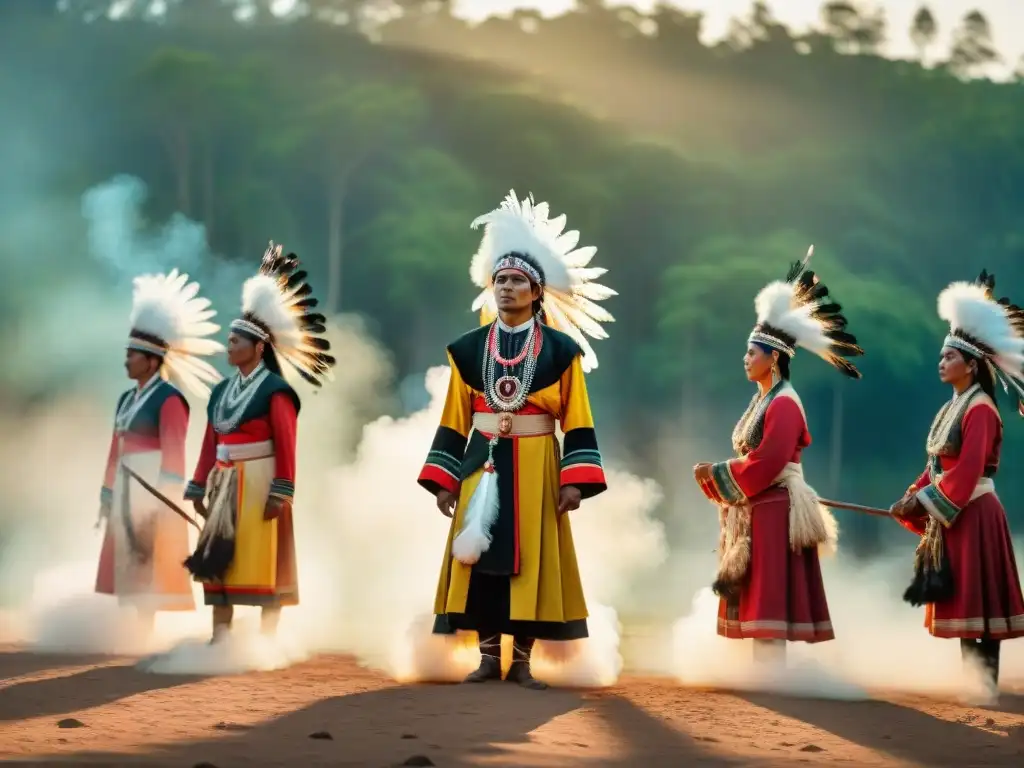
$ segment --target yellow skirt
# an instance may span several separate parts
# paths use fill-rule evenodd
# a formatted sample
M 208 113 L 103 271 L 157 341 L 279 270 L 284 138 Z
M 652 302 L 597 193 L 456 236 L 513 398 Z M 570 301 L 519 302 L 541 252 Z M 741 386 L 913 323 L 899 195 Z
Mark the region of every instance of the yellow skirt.
M 235 548 L 234 557 L 222 581 L 203 583 L 206 605 L 234 605 L 289 606 L 299 604 L 292 520 L 290 510 L 273 520 L 263 520 L 275 469 L 274 456 L 246 461 L 237 461 L 228 465 L 218 465 L 214 472 L 232 472 L 226 481 L 236 484 L 234 525 L 235 533 Z
M 518 573 L 510 577 L 510 621 L 567 622 L 585 620 L 588 615 L 573 542 L 569 515 L 558 515 L 558 500 L 560 488 L 559 447 L 555 436 L 513 438 L 514 495 L 516 508 L 519 561 Z M 434 612 L 439 615 L 465 613 L 473 569 L 454 559 L 451 553 L 452 541 L 461 529 L 466 509 L 483 473 L 481 468 L 464 480 L 448 537 L 436 594 Z

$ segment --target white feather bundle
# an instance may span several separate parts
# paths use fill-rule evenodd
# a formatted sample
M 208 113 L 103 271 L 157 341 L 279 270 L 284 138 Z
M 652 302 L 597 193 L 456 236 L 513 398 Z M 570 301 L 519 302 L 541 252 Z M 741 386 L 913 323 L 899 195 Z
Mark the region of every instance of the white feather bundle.
M 811 302 L 803 303 L 798 300 L 798 286 L 784 281 L 776 281 L 766 286 L 755 297 L 755 309 L 758 324 L 766 324 L 783 332 L 795 339 L 795 344 L 823 357 L 827 357 L 834 342 L 825 334 L 828 329 L 813 314 L 820 302 Z
M 1019 385 L 1024 379 L 1024 340 L 1019 333 L 1005 307 L 992 299 L 989 289 L 979 283 L 955 282 L 942 291 L 938 298 L 938 315 L 949 324 L 952 332 L 960 331 L 977 340 L 993 351 L 990 361 Z
M 585 336 L 604 340 L 608 335 L 600 323 L 615 321 L 613 316 L 595 303 L 616 295 L 615 291 L 593 281 L 605 274 L 608 270 L 588 266 L 596 253 L 596 246 L 577 247 L 581 234 L 575 230 L 565 231 L 566 215 L 549 218 L 549 206 L 546 202 L 534 203 L 532 196 L 520 201 L 513 189 L 499 207 L 473 221 L 472 228 L 485 227 L 484 235 L 470 266 L 470 276 L 473 283 L 482 290 L 471 306 L 473 310 L 482 310 L 485 317 L 494 317 L 497 312 L 491 279 L 494 266 L 503 256 L 515 252 L 527 254 L 537 261 L 545 275 L 544 307 L 552 326 L 572 337 L 583 349 L 583 370 L 590 371 L 598 366 L 597 357 Z
M 133 303 L 130 320 L 132 330 L 159 338 L 168 345 L 161 371 L 180 387 L 204 398 L 209 396 L 209 386 L 219 381 L 221 376 L 210 364 L 198 358 L 224 351 L 224 345 L 207 337 L 218 331 L 220 326 L 210 321 L 216 314 L 208 299 L 198 297 L 199 283 L 189 281 L 188 276 L 175 269 L 166 274 L 143 275 L 134 280 Z
M 492 540 L 490 531 L 500 512 L 500 499 L 498 491 L 497 474 L 493 469 L 485 469 L 481 478 L 469 502 L 462 528 L 452 543 L 452 556 L 466 566 L 474 565 L 489 548 Z
M 287 291 L 283 290 L 279 280 L 273 276 L 261 273 L 250 278 L 243 284 L 242 299 L 242 314 L 252 313 L 266 325 L 274 338 L 275 345 L 291 348 L 299 343 L 303 334 L 300 326 L 298 317 L 292 308 L 293 303 Z

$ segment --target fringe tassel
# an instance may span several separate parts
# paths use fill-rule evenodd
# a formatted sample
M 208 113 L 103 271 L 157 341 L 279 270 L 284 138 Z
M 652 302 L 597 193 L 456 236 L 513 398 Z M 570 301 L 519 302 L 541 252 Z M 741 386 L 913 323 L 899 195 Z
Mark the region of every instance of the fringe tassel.
M 500 500 L 498 489 L 498 478 L 493 462 L 493 454 L 494 440 L 489 447 L 489 455 L 483 469 L 483 474 L 469 502 L 462 529 L 452 542 L 452 555 L 463 564 L 469 566 L 474 565 L 489 548 L 492 540 L 490 531 L 499 514 Z
M 751 552 L 751 509 L 746 506 L 730 506 L 719 510 L 721 529 L 719 544 L 719 568 L 711 588 L 715 594 L 725 600 L 737 594 L 747 574 Z
M 941 526 L 934 518 L 929 517 L 925 533 L 916 550 L 913 580 L 903 595 L 903 600 L 916 607 L 945 600 L 952 596 L 954 589 L 953 577 L 948 561 L 945 557 L 943 537 Z
M 819 503 L 817 493 L 804 481 L 802 467 L 796 464 L 789 464 L 775 481 L 789 491 L 789 534 L 790 546 L 793 551 L 818 547 L 819 553 L 833 554 L 838 548 L 838 524 L 832 512 Z M 751 508 L 747 505 L 720 508 L 721 534 L 719 544 L 719 568 L 712 588 L 716 595 L 725 599 L 735 596 L 746 577 L 751 557 Z
M 208 518 L 199 536 L 195 552 L 182 563 L 197 581 L 221 582 L 233 560 L 235 552 L 235 518 L 238 500 L 238 475 L 234 467 L 214 469 L 210 479 L 211 487 Z

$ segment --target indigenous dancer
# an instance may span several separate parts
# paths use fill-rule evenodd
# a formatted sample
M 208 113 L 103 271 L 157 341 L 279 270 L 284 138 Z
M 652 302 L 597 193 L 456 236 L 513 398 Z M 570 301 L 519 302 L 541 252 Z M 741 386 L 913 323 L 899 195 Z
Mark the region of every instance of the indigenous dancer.
M 802 262 L 795 263 L 784 281 L 769 283 L 754 300 L 758 321 L 749 337 L 744 363 L 747 378 L 759 388 L 731 435 L 737 458 L 722 462 L 697 464 L 693 473 L 705 496 L 720 507 L 719 571 L 713 589 L 721 597 L 717 633 L 731 639 L 754 638 L 755 659 L 765 661 L 783 661 L 786 641 L 820 642 L 835 639 L 819 564 L 818 546 L 836 547 L 837 524 L 804 480 L 800 453 L 812 443 L 803 406 L 789 380 L 791 363 L 797 347 L 804 347 L 854 379 L 861 373 L 845 358 L 864 354 L 846 327 L 846 320 L 825 287 L 807 266 L 813 247 Z
M 927 469 L 890 510 L 905 527 L 923 536 L 916 554 L 914 579 L 903 598 L 914 605 L 926 605 L 925 625 L 933 636 L 960 639 L 964 663 L 978 663 L 984 670 L 988 698 L 997 697 L 1001 640 L 1024 636 L 1024 602 L 1005 512 L 995 492 L 993 479 L 1000 463 L 1002 424 L 996 402 L 996 379 L 1012 392 L 1020 413 L 1024 415 L 1024 310 L 993 296 L 994 278 L 983 271 L 976 283 L 954 282 L 938 296 L 938 315 L 950 325 L 939 360 L 939 379 L 953 388 L 953 398 L 939 410 L 927 438 Z
M 107 520 L 95 588 L 96 592 L 117 595 L 121 603 L 134 606 L 146 631 L 151 630 L 156 611 L 194 611 L 191 582 L 181 564 L 188 553 L 188 523 L 131 477 L 132 471 L 171 500 L 181 498 L 185 473 L 185 442 L 190 408 L 182 393 L 165 378 L 205 399 L 210 394 L 208 385 L 222 378 L 209 364 L 196 357 L 224 350 L 221 343 L 205 338 L 220 327 L 208 321 L 216 315 L 207 299 L 195 297 L 200 286 L 175 270 L 166 275 L 148 275 L 136 278 L 125 367 L 136 386 L 123 394 L 118 402 L 101 498 L 100 520 Z
M 309 384 L 319 387 L 336 361 L 328 354 L 329 342 L 323 337 L 325 317 L 312 311 L 317 303 L 294 254 L 282 255 L 282 248 L 271 243 L 263 258 L 259 273 L 244 283 L 242 299 L 242 318 L 232 321 L 228 344 L 228 362 L 239 370 L 213 390 L 208 407 L 208 425 L 197 467 L 185 494 L 206 521 L 195 551 L 185 564 L 196 579 L 203 582 L 205 603 L 214 607 L 213 641 L 223 640 L 230 629 L 235 605 L 261 606 L 263 633 L 274 634 L 282 607 L 299 604 L 292 515 L 295 471 L 297 417 L 300 407 L 299 396 L 283 377 L 279 359 L 288 362 Z
M 435 600 L 435 634 L 451 634 L 459 630 L 477 631 L 482 662 L 465 682 L 501 679 L 501 634 L 513 636 L 513 658 L 505 680 L 536 690 L 548 687 L 531 675 L 530 660 L 535 639 L 561 641 L 587 637 L 587 612 L 567 512 L 607 489 L 583 373 L 598 362 L 582 331 L 596 338 L 607 337 L 599 323 L 614 319 L 594 303 L 615 293 L 591 281 L 606 270 L 587 267 L 596 248 L 576 248 L 579 232 L 562 232 L 566 218 L 548 219 L 548 204 L 517 199 L 513 190 L 500 207 L 472 223 L 486 226 L 482 243 L 471 264 L 471 278 L 482 291 L 473 308 L 481 310 L 481 327 L 462 336 L 447 348 L 451 376 L 441 422 L 417 482 L 435 496 L 441 512 L 452 519 Z M 565 436 L 563 453 L 554 434 L 557 419 Z

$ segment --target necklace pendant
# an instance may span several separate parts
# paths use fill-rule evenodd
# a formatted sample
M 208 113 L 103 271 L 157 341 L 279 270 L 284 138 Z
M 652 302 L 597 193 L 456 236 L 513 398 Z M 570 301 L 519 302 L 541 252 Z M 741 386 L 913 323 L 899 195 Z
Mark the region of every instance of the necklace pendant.
M 506 375 L 499 378 L 495 383 L 495 391 L 499 399 L 505 403 L 509 403 L 515 400 L 521 389 L 521 384 L 519 380 L 512 376 Z

